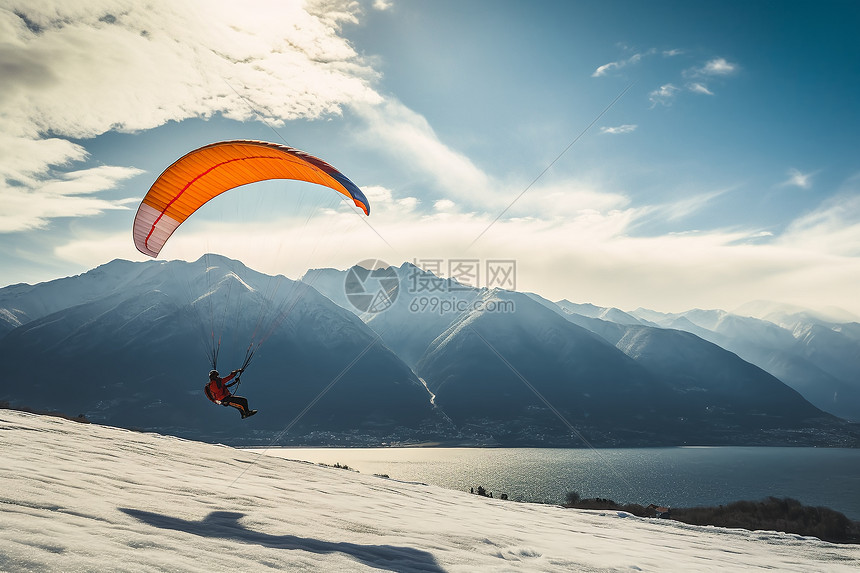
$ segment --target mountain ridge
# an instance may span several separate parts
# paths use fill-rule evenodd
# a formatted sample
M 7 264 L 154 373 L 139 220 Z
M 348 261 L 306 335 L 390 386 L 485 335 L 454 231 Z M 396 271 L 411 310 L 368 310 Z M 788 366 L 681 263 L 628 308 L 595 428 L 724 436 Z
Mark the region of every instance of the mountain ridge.
M 0 360 L 12 364 L 6 382 L 0 384 L 0 399 L 40 408 L 66 408 L 95 420 L 209 439 L 258 442 L 286 427 L 296 430 L 285 439 L 308 443 L 366 443 L 416 441 L 576 446 L 583 436 L 599 445 L 665 445 L 689 443 L 846 444 L 859 440 L 853 427 L 814 407 L 772 375 L 699 335 L 657 325 L 658 312 L 645 317 L 567 302 L 562 307 L 536 295 L 496 289 L 477 289 L 434 275 L 406 262 L 381 273 L 385 281 L 396 275 L 400 293 L 382 298 L 391 306 L 382 312 L 355 309 L 345 287 L 349 270 L 321 269 L 307 271 L 306 282 L 258 273 L 238 261 L 208 254 L 193 263 L 113 261 L 78 276 L 33 286 L 0 288 L 0 311 L 22 323 L 0 335 Z M 244 380 L 252 406 L 263 403 L 274 416 L 241 423 L 201 399 L 201 358 L 238 368 L 249 337 L 265 341 Z M 714 327 L 722 315 L 700 311 L 690 317 Z M 373 272 L 352 274 L 360 282 L 373 294 Z M 683 324 L 694 324 L 689 317 L 672 317 Z

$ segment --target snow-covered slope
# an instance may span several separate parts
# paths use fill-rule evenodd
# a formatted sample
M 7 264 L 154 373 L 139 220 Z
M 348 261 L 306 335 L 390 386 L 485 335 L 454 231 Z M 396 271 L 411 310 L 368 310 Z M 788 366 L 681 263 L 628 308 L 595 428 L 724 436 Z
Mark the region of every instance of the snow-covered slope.
M 490 499 L 431 486 L 399 482 L 344 470 L 284 460 L 255 452 L 5 410 L 0 412 L 3 463 L 0 468 L 0 570 L 9 572 L 84 571 L 313 571 L 473 572 L 478 571 L 713 571 L 852 572 L 860 569 L 860 548 L 774 532 L 755 532 L 691 526 L 672 521 L 637 518 L 626 514 L 590 512 Z

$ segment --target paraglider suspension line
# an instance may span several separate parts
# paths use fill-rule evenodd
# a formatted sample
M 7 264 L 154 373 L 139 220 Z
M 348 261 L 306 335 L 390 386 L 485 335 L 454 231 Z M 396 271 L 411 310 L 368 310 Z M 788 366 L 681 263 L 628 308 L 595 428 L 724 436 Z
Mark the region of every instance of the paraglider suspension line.
M 257 349 L 252 342 L 246 351 L 245 358 L 239 370 L 240 370 L 236 377 L 236 385 L 234 389 L 234 394 L 238 393 L 238 390 L 241 383 L 241 375 L 249 365 Z
M 220 337 L 217 343 L 214 342 L 214 335 L 213 337 L 213 343 L 210 350 L 211 353 L 210 356 L 211 365 L 213 370 L 217 370 L 217 362 L 220 349 Z

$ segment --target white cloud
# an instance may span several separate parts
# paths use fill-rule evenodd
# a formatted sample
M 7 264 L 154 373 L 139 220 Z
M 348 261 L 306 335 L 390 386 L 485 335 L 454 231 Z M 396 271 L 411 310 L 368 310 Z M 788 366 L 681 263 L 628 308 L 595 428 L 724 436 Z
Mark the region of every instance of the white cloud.
M 739 68 L 737 64 L 729 62 L 724 58 L 717 57 L 710 60 L 701 66 L 690 68 L 684 71 L 683 75 L 686 77 L 705 77 L 726 76 L 734 74 Z
M 367 146 L 375 146 L 400 159 L 402 164 L 418 172 L 424 177 L 430 177 L 437 190 L 475 204 L 483 202 L 493 204 L 500 201 L 500 197 L 488 176 L 467 157 L 442 143 L 425 118 L 392 98 L 380 105 L 357 105 L 353 107 L 366 123 L 366 132 L 361 136 Z
M 298 2 L 271 2 L 264 11 L 230 2 L 191 1 L 179 3 L 162 0 L 143 5 L 136 2 L 81 2 L 59 4 L 55 10 L 24 2 L 17 10 L 42 26 L 40 34 L 33 34 L 13 12 L 2 13 L 7 25 L 17 30 L 16 37 L 2 46 L 3 61 L 23 60 L 29 63 L 3 78 L 4 132 L 31 136 L 43 130 L 74 137 L 91 137 L 112 129 L 136 130 L 157 127 L 167 121 L 223 113 L 244 119 L 254 116 L 244 101 L 233 92 L 233 87 L 272 121 L 337 113 L 349 101 L 380 101 L 367 83 L 373 72 L 363 67 L 356 53 L 323 16 L 307 13 Z M 29 89 L 38 81 L 39 90 Z
M 388 203 L 392 201 L 392 197 L 393 195 L 391 190 L 380 186 L 363 186 L 362 190 L 372 205 L 374 206 L 378 203 Z
M 155 128 L 169 121 L 220 114 L 243 121 L 260 114 L 272 124 L 296 118 L 316 118 L 340 113 L 344 105 L 382 101 L 372 87 L 374 73 L 337 32 L 341 22 L 354 20 L 358 5 L 348 0 L 304 4 L 298 0 L 262 2 L 263 7 L 227 1 L 198 0 L 137 2 L 133 0 L 99 0 L 59 2 L 29 0 L 9 3 L 0 13 L 0 76 L 0 159 L 1 195 L 4 206 L 2 229 L 32 228 L 59 214 L 58 196 L 65 207 L 72 200 L 68 194 L 53 194 L 54 183 L 68 190 L 71 180 L 92 181 L 90 173 L 59 175 L 51 168 L 66 167 L 87 157 L 83 147 L 69 140 L 90 138 L 109 131 L 131 131 Z M 84 205 L 68 210 L 81 216 L 98 213 L 100 209 L 89 196 Z M 47 194 L 46 201 L 20 201 L 26 195 Z M 21 224 L 8 223 L 20 216 Z
M 684 53 L 684 51 L 680 49 L 672 49 L 670 50 L 664 50 L 661 54 L 665 57 L 672 57 L 680 55 Z
M 308 267 L 333 266 L 342 269 L 368 257 L 398 262 L 423 258 L 517 259 L 517 286 L 557 300 L 561 298 L 625 308 L 644 306 L 670 312 L 697 307 L 730 309 L 754 299 L 781 300 L 815 308 L 823 300 L 860 313 L 855 286 L 860 282 L 860 201 L 855 180 L 834 200 L 796 221 L 780 236 L 757 228 L 670 233 L 656 236 L 637 236 L 634 231 L 642 220 L 677 220 L 703 208 L 728 189 L 698 194 L 686 201 L 654 206 L 633 206 L 625 195 L 601 193 L 584 185 L 549 187 L 535 191 L 527 217 L 521 211 L 502 218 L 471 248 L 467 247 L 491 222 L 494 214 L 465 211 L 451 200 L 439 200 L 429 212 L 416 209 L 416 199 L 379 191 L 383 200 L 374 204 L 374 215 L 364 221 L 339 201 L 336 208 L 319 211 L 312 218 L 297 217 L 262 223 L 235 224 L 233 234 L 218 233 L 219 222 L 203 221 L 176 234 L 164 251 L 164 258 L 196 259 L 204 248 L 240 259 L 254 269 L 300 277 Z M 125 233 L 97 236 L 90 231 L 56 252 L 66 260 L 80 261 L 86 269 L 118 256 L 139 259 Z
M 854 176 L 840 193 L 826 201 L 816 209 L 792 222 L 780 239 L 781 244 L 801 250 L 813 251 L 850 257 L 860 257 L 860 193 L 860 176 Z
M 812 177 L 817 173 L 813 172 L 809 173 L 804 173 L 794 168 L 788 170 L 788 179 L 782 182 L 780 186 L 794 186 L 803 189 L 810 189 L 812 186 Z
M 410 212 L 415 211 L 420 203 L 419 199 L 415 197 L 405 197 L 396 201 L 396 205 L 404 212 Z
M 662 205 L 659 205 L 652 208 L 654 212 L 658 213 L 662 219 L 669 221 L 674 221 L 683 219 L 703 209 L 715 199 L 734 189 L 733 187 L 729 187 L 713 191 L 698 193 L 686 198 Z
M 630 207 L 630 199 L 622 193 L 602 191 L 587 183 L 573 180 L 565 180 L 557 183 L 536 186 L 529 191 L 528 199 L 514 205 L 508 215 L 515 217 L 533 217 L 549 221 L 558 219 L 581 218 L 591 218 L 595 212 L 603 214 L 621 211 Z
M 688 83 L 687 86 L 688 90 L 695 93 L 706 95 L 714 95 L 705 84 L 698 82 Z
M 652 103 L 652 108 L 658 104 L 666 106 L 671 105 L 679 89 L 671 83 L 662 85 L 659 89 L 652 91 L 649 95 L 649 99 Z
M 450 200 L 446 199 L 441 199 L 443 200 L 438 200 L 434 202 L 434 210 L 441 212 L 445 212 L 452 211 L 456 206 L 454 202 Z
M 373 4 L 373 8 L 377 10 L 384 11 L 392 8 L 393 4 L 390 0 L 374 0 Z
M 50 165 L 61 166 L 76 161 L 84 160 L 87 156 L 86 150 L 81 146 L 64 139 L 52 137 L 39 140 L 28 138 L 14 137 L 0 131 L 0 179 L 17 186 L 33 186 L 43 177 Z
M 600 128 L 600 132 L 606 134 L 623 134 L 630 133 L 636 130 L 638 126 L 634 124 L 623 124 L 625 125 L 613 126 L 605 126 Z
M 644 57 L 652 54 L 656 51 L 652 49 L 642 53 L 636 53 L 626 59 L 608 63 L 600 66 L 592 73 L 591 77 L 599 77 L 607 75 L 609 72 L 623 68 L 629 65 L 637 64 Z
M 127 209 L 131 200 L 104 200 L 94 196 L 98 192 L 115 187 L 117 183 L 141 173 L 138 169 L 106 166 L 67 173 L 31 187 L 0 185 L 0 195 L 3 199 L 3 208 L 0 212 L 0 233 L 8 233 L 42 228 L 48 225 L 50 219 L 60 217 L 78 217 L 98 215 L 108 210 Z
M 614 69 L 622 68 L 625 64 L 626 66 L 625 62 L 618 61 L 620 62 L 611 62 L 600 66 L 593 72 L 591 77 L 600 77 L 605 75 Z
M 729 62 L 723 58 L 714 58 L 706 63 L 702 69 L 701 67 L 701 72 L 706 75 L 726 75 L 734 73 L 737 69 L 737 65 Z

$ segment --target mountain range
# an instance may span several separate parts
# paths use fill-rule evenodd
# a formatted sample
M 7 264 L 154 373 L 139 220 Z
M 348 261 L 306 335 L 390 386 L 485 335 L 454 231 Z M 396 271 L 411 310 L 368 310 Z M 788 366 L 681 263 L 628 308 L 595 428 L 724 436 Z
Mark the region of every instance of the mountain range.
M 628 313 L 616 309 L 593 307 L 560 301 L 556 304 L 573 320 L 583 320 L 579 317 L 596 318 L 621 324 L 658 327 L 688 332 L 720 346 L 768 372 L 799 392 L 813 404 L 825 411 L 850 420 L 860 421 L 860 322 L 834 322 L 835 318 L 800 309 L 758 302 L 743 306 L 732 313 L 721 310 L 692 310 L 681 313 L 662 313 L 640 308 Z
M 795 390 L 764 369 L 740 358 L 737 354 L 696 334 L 662 326 L 618 309 L 549 301 L 533 294 L 471 288 L 436 277 L 408 263 L 397 269 L 402 289 L 392 307 L 382 313 L 360 313 L 342 297 L 346 272 L 318 268 L 304 276 L 322 293 L 355 312 L 400 356 L 411 357 L 410 365 L 436 395 L 436 401 L 457 424 L 493 426 L 493 436 L 504 436 L 504 443 L 531 443 L 537 434 L 554 443 L 557 438 L 544 433 L 564 427 L 603 444 L 704 443 L 766 443 L 774 441 L 811 440 L 819 432 L 800 420 L 833 420 Z M 499 400 L 517 413 L 501 408 Z M 851 400 L 839 400 L 851 409 Z
M 233 260 L 208 255 L 191 264 L 178 261 L 137 263 L 114 261 L 82 275 L 33 286 L 18 285 L 0 290 L 0 306 L 20 324 L 0 338 L 0 357 L 6 373 L 0 386 L 0 400 L 35 408 L 57 410 L 112 424 L 205 439 L 258 442 L 290 426 L 283 439 L 288 442 L 293 435 L 315 435 L 324 441 L 330 432 L 345 434 L 366 431 L 380 437 L 396 431 L 397 438 L 407 438 L 436 418 L 426 389 L 409 369 L 353 314 L 336 305 L 304 283 L 258 273 Z M 222 372 L 240 368 L 250 342 L 257 350 L 237 393 L 247 394 L 252 407 L 269 412 L 243 424 L 234 410 L 213 406 L 203 395 L 213 349 L 219 351 L 217 363 Z M 302 413 L 313 402 L 312 415 Z
M 831 323 L 811 315 L 783 314 L 779 322 L 716 311 L 694 311 L 673 315 L 639 309 L 631 312 L 545 299 L 533 294 L 472 288 L 405 264 L 376 271 L 314 269 L 299 281 L 255 272 L 240 262 L 208 254 L 194 263 L 113 261 L 81 275 L 35 285 L 15 285 L 0 289 L 0 356 L 6 372 L 0 383 L 0 400 L 15 406 L 62 411 L 115 425 L 233 443 L 371 444 L 424 442 L 536 446 L 638 446 L 692 444 L 779 445 L 860 445 L 860 428 L 844 419 L 860 419 L 856 399 L 860 324 Z M 208 402 L 201 392 L 213 357 L 224 372 L 241 366 L 249 350 L 254 356 L 238 390 L 262 413 L 247 421 Z

